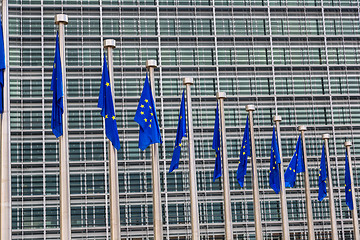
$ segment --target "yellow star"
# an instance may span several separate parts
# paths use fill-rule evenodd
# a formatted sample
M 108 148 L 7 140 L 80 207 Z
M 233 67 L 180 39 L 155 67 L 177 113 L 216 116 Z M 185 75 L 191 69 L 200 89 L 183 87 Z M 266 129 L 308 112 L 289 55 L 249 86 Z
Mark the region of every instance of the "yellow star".
M 108 88 L 110 84 L 107 82 L 106 85 Z
M 275 167 L 272 168 L 275 169 Z
M 115 120 L 115 116 L 113 116 L 112 119 Z
M 180 119 L 182 119 L 182 116 L 180 116 Z
M 321 174 L 318 175 L 321 176 Z
M 151 124 L 149 124 L 150 129 L 151 128 Z
M 326 183 L 326 179 L 324 182 Z
M 243 149 L 245 149 L 245 146 L 243 146 Z
M 179 143 L 180 148 L 181 147 L 181 143 Z
M 105 119 L 109 118 L 108 117 L 108 115 L 105 115 Z
M 147 122 L 147 119 L 145 117 L 144 121 Z
M 153 113 L 149 113 L 151 114 L 152 117 L 153 115 Z
M 141 115 L 144 115 L 144 113 L 145 112 L 141 111 Z
M 141 108 L 145 108 L 144 107 L 143 103 L 142 105 L 140 105 Z
M 151 105 L 150 107 L 149 105 L 149 109 L 152 109 Z
M 147 103 L 148 103 L 148 100 L 147 99 L 143 100 Z
M 289 169 L 290 170 L 292 170 L 291 166 Z
M 349 192 L 351 192 L 351 189 L 349 189 Z
M 217 154 L 215 154 L 215 157 L 217 157 Z
M 292 171 L 295 172 L 295 169 Z
M 150 119 L 150 122 L 152 122 L 152 119 Z
M 346 183 L 345 186 L 346 188 Z
M 243 155 L 245 155 L 245 152 L 243 152 Z
M 217 150 L 219 151 L 221 149 L 218 148 Z

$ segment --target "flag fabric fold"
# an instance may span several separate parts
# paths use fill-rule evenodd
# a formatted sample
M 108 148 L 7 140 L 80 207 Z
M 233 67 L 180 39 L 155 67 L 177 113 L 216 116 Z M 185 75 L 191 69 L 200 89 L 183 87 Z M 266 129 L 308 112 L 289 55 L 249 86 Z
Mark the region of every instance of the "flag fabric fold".
M 216 152 L 215 165 L 214 170 L 213 181 L 214 181 L 222 175 L 221 168 L 222 168 L 221 164 L 220 145 L 220 133 L 219 118 L 219 114 L 218 103 L 217 106 L 215 116 L 214 132 L 213 136 L 213 140 L 212 149 L 214 149 Z
M 274 193 L 279 193 L 280 189 L 280 178 L 279 165 L 281 162 L 279 150 L 275 132 L 275 127 L 273 127 L 272 143 L 271 148 L 270 165 L 269 184 L 271 188 L 276 192 Z
M 349 166 L 348 155 L 346 151 L 345 156 L 345 191 L 346 203 L 350 210 L 353 210 L 353 200 L 351 190 L 351 182 L 350 167 L 352 166 Z
M 285 184 L 286 187 L 294 187 L 296 179 L 296 174 L 305 171 L 303 156 L 303 152 L 302 145 L 301 135 L 300 135 L 297 142 L 295 152 L 286 171 L 284 176 Z
M 105 53 L 104 54 L 104 58 L 103 69 L 100 88 L 98 103 L 98 108 L 101 108 L 101 115 L 105 120 L 105 133 L 107 137 L 111 142 L 115 149 L 120 150 L 120 144 L 118 131 L 113 100 L 111 87 L 109 75 L 106 58 Z
M 139 149 L 144 150 L 151 144 L 158 143 L 162 143 L 162 140 L 157 116 L 154 102 L 151 90 L 148 79 L 148 75 L 146 73 L 146 78 L 144 84 L 143 90 L 140 98 L 136 113 L 134 119 L 134 121 L 138 123 L 140 128 L 139 133 Z
M 247 167 L 247 159 L 250 155 L 251 157 L 250 144 L 249 124 L 249 120 L 247 116 L 246 125 L 244 131 L 241 149 L 240 151 L 239 162 L 237 172 L 237 180 L 241 187 L 244 187 L 244 176 L 246 175 Z
M 174 149 L 171 163 L 169 171 L 169 173 L 176 169 L 178 169 L 179 162 L 181 150 L 181 146 L 182 138 L 187 136 L 186 135 L 186 123 L 185 108 L 184 91 L 183 91 L 181 103 L 180 108 L 178 123 L 177 131 Z
M 323 144 L 321 159 L 319 173 L 319 180 L 318 184 L 319 188 L 318 195 L 318 200 L 321 201 L 327 196 L 326 182 L 327 176 L 327 170 L 325 154 L 325 147 Z
M 5 48 L 3 36 L 3 29 L 1 19 L 0 17 L 0 114 L 3 113 L 3 100 L 4 102 L 3 96 L 4 78 L 4 71 L 6 67 L 5 58 Z
M 57 138 L 63 135 L 63 122 L 62 115 L 64 110 L 63 103 L 63 85 L 61 60 L 60 56 L 59 39 L 58 33 L 57 32 L 56 40 L 56 44 L 54 61 L 53 68 L 51 87 L 51 89 L 53 92 L 52 110 L 51 125 L 52 131 L 56 137 Z

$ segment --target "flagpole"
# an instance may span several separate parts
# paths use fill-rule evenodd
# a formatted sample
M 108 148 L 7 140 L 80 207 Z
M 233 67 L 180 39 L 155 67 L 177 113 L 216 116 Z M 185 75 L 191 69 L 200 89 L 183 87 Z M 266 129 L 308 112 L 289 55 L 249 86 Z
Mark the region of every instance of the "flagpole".
M 251 144 L 251 148 L 252 170 L 252 177 L 253 199 L 254 204 L 255 224 L 255 228 L 256 240 L 263 240 L 262 233 L 261 213 L 261 209 L 259 197 L 259 186 L 258 182 L 257 165 L 256 159 L 255 142 L 254 136 L 253 115 L 253 111 L 255 110 L 255 106 L 253 105 L 247 105 L 246 108 L 247 113 L 248 112 L 249 116 L 250 138 Z
M 283 235 L 281 239 L 286 240 L 290 239 L 289 229 L 288 214 L 287 204 L 286 193 L 285 183 L 283 166 L 284 166 L 283 162 L 282 151 L 281 139 L 280 128 L 280 123 L 282 119 L 281 116 L 276 115 L 276 116 L 272 117 L 276 125 L 277 140 L 279 149 L 280 158 L 282 162 L 279 164 L 280 176 L 280 185 L 281 183 L 280 192 L 281 213 L 282 219 L 282 225 Z
M 350 141 L 346 141 L 344 144 L 346 148 L 346 150 L 348 157 L 349 170 L 350 174 L 351 182 L 351 192 L 353 203 L 352 217 L 353 219 L 354 236 L 354 240 L 360 240 L 359 229 L 358 217 L 357 212 L 356 198 L 355 197 L 353 175 L 351 159 L 351 155 L 350 146 L 352 146 L 352 144 Z
M 220 119 L 221 129 L 222 151 L 223 173 L 223 195 L 224 201 L 225 223 L 225 230 L 226 240 L 232 240 L 233 238 L 231 206 L 230 191 L 229 172 L 227 152 L 226 133 L 225 123 L 224 104 L 224 100 L 226 97 L 226 93 L 224 92 L 217 92 L 216 96 L 220 103 Z
M 120 223 L 120 219 L 119 196 L 119 191 L 118 170 L 117 151 L 112 144 L 110 140 L 108 140 L 109 154 L 109 170 L 110 192 L 110 230 L 111 240 L 120 240 L 121 236 Z M 108 66 L 110 82 L 112 92 L 112 96 L 115 110 L 115 93 L 114 82 L 113 59 L 113 50 L 116 46 L 116 41 L 113 39 L 105 39 L 104 42 L 104 46 L 107 50 L 108 60 Z
M 330 161 L 328 139 L 329 141 L 330 135 L 328 134 L 323 134 L 322 137 L 324 141 L 326 158 L 327 166 L 327 170 L 328 180 L 327 178 L 328 183 L 329 201 L 330 214 L 331 222 L 332 236 L 332 240 L 338 240 L 337 224 L 336 220 L 336 216 L 333 191 L 332 177 Z
M 5 62 L 6 68 L 4 69 L 3 78 L 4 82 L 3 91 L 3 112 L 1 116 L 1 140 L 0 171 L 1 182 L 0 189 L 1 192 L 0 197 L 0 240 L 7 240 L 11 239 L 12 233 L 12 229 L 11 192 L 11 161 L 10 138 L 10 102 L 9 79 L 9 43 L 8 34 L 9 30 L 8 25 L 8 0 L 2 0 L 2 13 L 3 35 L 4 44 Z
M 163 240 L 163 230 L 161 202 L 160 178 L 159 161 L 159 156 L 158 143 L 156 143 L 151 145 L 152 165 L 152 177 L 153 199 L 153 213 L 154 235 L 154 240 Z M 156 105 L 155 90 L 154 69 L 158 66 L 156 60 L 146 60 L 146 66 L 149 70 L 150 83 L 154 101 Z
M 314 231 L 313 218 L 312 208 L 311 201 L 310 189 L 309 176 L 307 158 L 306 149 L 306 145 L 304 132 L 307 130 L 306 126 L 299 126 L 298 129 L 301 133 L 303 152 L 303 157 L 305 170 L 304 175 L 305 186 L 306 202 L 307 217 L 308 231 L 308 236 L 309 240 L 315 240 L 315 235 Z
M 65 62 L 65 37 L 64 35 L 65 31 L 64 27 L 68 22 L 68 16 L 64 14 L 57 14 L 55 17 L 55 22 L 59 27 L 59 41 L 61 64 L 62 71 L 63 93 L 63 135 L 59 137 L 59 164 L 60 172 L 59 176 L 60 188 L 60 240 L 66 240 L 71 239 L 71 231 L 70 196 L 69 172 L 68 133 L 67 101 L 66 73 Z
M 199 222 L 198 199 L 197 192 L 196 169 L 194 142 L 193 125 L 192 109 L 191 86 L 193 83 L 193 78 L 185 77 L 183 80 L 183 84 L 186 85 L 186 92 L 187 110 L 188 130 L 189 164 L 189 172 L 190 192 L 191 214 L 192 238 L 192 240 L 199 240 L 200 238 Z

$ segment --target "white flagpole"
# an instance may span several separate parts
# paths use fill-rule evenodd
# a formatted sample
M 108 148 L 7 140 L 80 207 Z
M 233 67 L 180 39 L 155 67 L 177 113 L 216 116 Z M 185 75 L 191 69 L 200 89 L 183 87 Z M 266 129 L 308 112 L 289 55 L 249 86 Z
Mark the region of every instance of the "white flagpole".
M 250 136 L 251 146 L 252 171 L 252 177 L 253 199 L 254 204 L 255 224 L 255 228 L 256 240 L 263 240 L 262 233 L 261 213 L 261 209 L 259 197 L 259 186 L 258 182 L 257 165 L 256 159 L 255 142 L 254 136 L 253 117 L 253 111 L 255 110 L 255 106 L 253 105 L 247 105 L 246 107 L 246 111 L 248 111 L 249 117 Z
M 307 162 L 306 145 L 304 132 L 307 130 L 306 126 L 299 126 L 298 129 L 301 133 L 302 142 L 303 154 L 304 165 L 305 169 L 304 176 L 305 187 L 306 201 L 307 218 L 308 230 L 308 239 L 311 240 L 315 240 L 314 226 L 313 221 L 313 217 L 311 201 L 310 188 L 309 177 L 308 164 Z
M 192 110 L 191 87 L 193 83 L 193 78 L 187 77 L 183 79 L 183 84 L 186 85 L 186 91 L 187 113 L 188 130 L 189 164 L 189 172 L 190 192 L 191 214 L 192 238 L 192 240 L 199 240 L 200 238 L 199 222 L 198 201 L 197 191 L 196 170 L 195 153 L 194 144 L 193 123 Z
M 286 192 L 284 174 L 283 166 L 284 166 L 283 162 L 282 151 L 281 139 L 280 128 L 280 121 L 282 120 L 281 116 L 277 115 L 273 117 L 274 122 L 276 123 L 276 127 L 277 139 L 280 157 L 281 161 L 282 161 L 279 167 L 280 175 L 280 185 L 281 183 L 280 192 L 281 213 L 282 219 L 282 226 L 283 234 L 282 239 L 285 240 L 289 240 L 290 238 L 289 230 L 288 213 L 286 196 Z
M 0 197 L 0 240 L 10 240 L 12 235 L 12 225 L 11 196 L 11 161 L 10 138 L 10 102 L 9 79 L 9 41 L 8 34 L 9 30 L 8 25 L 8 0 L 2 0 L 2 17 L 4 44 L 5 61 L 6 67 L 4 71 L 3 101 L 3 112 L 1 116 L 1 140 L 0 171 L 1 182 L 0 189 L 1 192 Z
M 332 177 L 330 161 L 328 139 L 329 141 L 330 135 L 328 134 L 323 134 L 322 137 L 324 141 L 326 158 L 327 168 L 327 183 L 328 181 L 327 187 L 328 185 L 329 200 L 330 216 L 331 220 L 332 240 L 338 240 L 338 236 L 336 220 L 336 216 L 333 191 Z
M 117 155 L 117 151 L 112 144 L 110 140 L 108 140 L 109 154 L 109 165 L 110 203 L 110 228 L 111 240 L 121 240 L 120 219 L 119 196 L 118 166 Z M 110 82 L 114 107 L 115 111 L 115 93 L 114 82 L 113 59 L 113 50 L 116 46 L 116 41 L 113 39 L 105 39 L 104 42 L 104 46 L 107 50 L 108 60 L 108 66 Z
M 151 145 L 152 165 L 152 177 L 153 199 L 153 213 L 154 235 L 154 240 L 163 240 L 163 232 L 162 213 L 161 198 L 160 179 L 159 160 L 159 156 L 158 143 L 156 143 Z M 156 60 L 146 60 L 146 66 L 149 70 L 150 82 L 154 102 L 156 105 L 155 90 L 154 70 L 157 66 Z
M 354 240 L 360 240 L 359 229 L 359 225 L 357 211 L 356 199 L 355 197 L 353 175 L 351 159 L 351 155 L 350 146 L 352 146 L 352 144 L 350 141 L 346 141 L 344 145 L 345 145 L 348 158 L 349 169 L 351 181 L 351 189 L 353 204 L 352 216 L 353 220 L 354 235 L 353 236 Z
M 63 135 L 59 137 L 59 164 L 60 172 L 59 176 L 60 188 L 60 240 L 67 240 L 71 239 L 71 220 L 70 197 L 69 167 L 68 137 L 68 131 L 67 94 L 65 54 L 65 31 L 64 27 L 68 22 L 68 16 L 64 14 L 57 14 L 55 17 L 55 22 L 59 27 L 59 42 L 62 73 L 63 91 L 63 110 L 64 108 L 63 117 Z
M 221 132 L 222 152 L 223 174 L 223 195 L 224 201 L 225 223 L 225 230 L 226 240 L 233 240 L 232 219 L 231 203 L 230 192 L 229 172 L 227 152 L 226 133 L 225 123 L 224 104 L 224 100 L 226 97 L 226 93 L 224 92 L 217 92 L 216 96 L 220 103 L 220 118 Z

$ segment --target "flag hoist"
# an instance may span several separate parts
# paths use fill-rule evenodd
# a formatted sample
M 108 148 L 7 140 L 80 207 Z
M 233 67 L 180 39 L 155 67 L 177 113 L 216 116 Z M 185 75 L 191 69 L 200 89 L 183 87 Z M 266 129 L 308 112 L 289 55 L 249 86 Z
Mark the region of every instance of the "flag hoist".
M 117 152 L 120 148 L 120 144 L 115 114 L 114 80 L 113 65 L 113 50 L 116 46 L 116 43 L 114 39 L 106 39 L 104 42 L 104 46 L 107 50 L 108 58 L 108 67 L 107 64 L 105 54 L 104 55 L 103 71 L 99 96 L 98 107 L 102 109 L 100 114 L 104 117 L 105 123 L 105 133 L 109 140 L 109 166 L 110 212 L 110 232 L 112 240 L 120 240 L 121 235 L 120 226 L 119 192 L 118 169 Z
M 221 146 L 223 169 L 223 196 L 224 202 L 225 224 L 225 230 L 226 240 L 233 240 L 232 219 L 231 203 L 230 194 L 229 170 L 228 163 L 227 149 L 226 136 L 225 118 L 224 107 L 224 100 L 226 97 L 226 92 L 219 92 L 215 95 L 219 101 L 220 109 L 220 120 L 221 138 L 221 142 L 222 148 Z M 221 167 L 220 170 L 221 173 Z
M 351 211 L 352 213 L 353 223 L 353 227 L 354 231 L 353 238 L 355 240 L 360 240 L 359 229 L 358 217 L 357 212 L 357 208 L 355 196 L 354 187 L 352 183 L 353 181 L 353 175 L 351 159 L 351 153 L 350 148 L 353 144 L 349 141 L 346 141 L 344 144 L 346 148 L 345 163 L 345 189 L 346 203 Z
M 54 134 L 59 140 L 59 168 L 60 172 L 59 176 L 60 198 L 60 240 L 66 240 L 71 239 L 71 225 L 70 202 L 69 164 L 68 139 L 68 128 L 67 105 L 66 79 L 65 56 L 65 26 L 68 22 L 68 16 L 64 14 L 57 14 L 55 17 L 55 23 L 60 26 L 56 41 L 55 57 L 54 62 L 51 89 L 53 92 L 53 101 L 51 125 Z
M 9 79 L 9 73 L 8 69 L 9 63 L 9 40 L 8 36 L 9 31 L 8 24 L 8 0 L 2 0 L 2 10 L 0 26 L 0 122 L 1 136 L 0 143 L 1 147 L 0 152 L 0 175 L 1 179 L 0 192 L 0 240 L 7 240 L 11 239 L 12 234 L 11 232 L 12 228 L 11 224 L 12 222 L 11 199 L 11 162 L 10 139 L 10 102 Z
M 324 141 L 325 159 L 327 170 L 328 171 L 325 170 L 327 174 L 327 181 L 329 196 L 329 203 L 330 213 L 331 223 L 331 227 L 332 233 L 331 231 L 332 240 L 338 240 L 338 234 L 337 229 L 336 216 L 333 191 L 332 177 L 330 161 L 328 139 L 329 141 L 330 135 L 328 134 L 323 134 L 322 137 Z M 319 172 L 321 172 L 322 168 Z
M 281 206 L 282 226 L 283 235 L 281 239 L 286 240 L 290 239 L 289 229 L 288 214 L 287 203 L 286 196 L 286 192 L 283 167 L 283 162 L 278 164 L 279 168 L 280 176 L 280 202 Z M 280 128 L 280 123 L 282 119 L 281 116 L 276 115 L 276 116 L 272 117 L 276 125 L 277 140 L 279 155 L 280 155 L 280 159 L 283 160 L 282 155 L 281 137 Z

